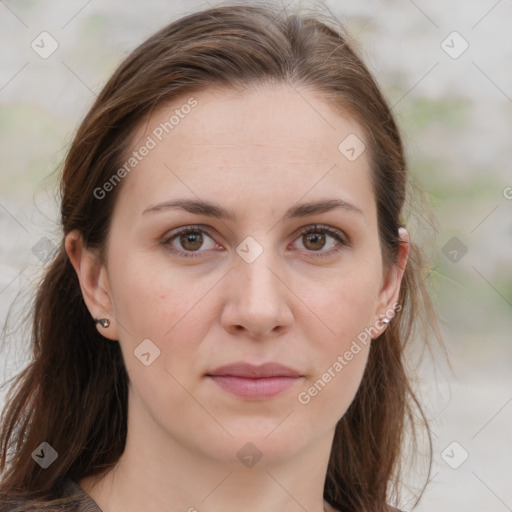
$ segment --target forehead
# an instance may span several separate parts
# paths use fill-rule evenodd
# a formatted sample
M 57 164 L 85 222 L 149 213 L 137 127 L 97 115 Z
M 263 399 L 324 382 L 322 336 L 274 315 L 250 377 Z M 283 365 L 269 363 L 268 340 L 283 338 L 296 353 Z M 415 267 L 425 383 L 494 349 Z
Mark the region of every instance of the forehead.
M 364 140 L 362 131 L 357 123 L 347 115 L 343 116 L 313 90 L 282 85 L 266 85 L 240 90 L 216 87 L 194 94 L 184 95 L 158 108 L 137 132 L 139 139 L 150 135 L 158 142 L 175 144 L 206 152 L 215 148 L 216 152 L 226 149 L 237 150 L 241 153 L 253 146 L 264 146 L 280 152 L 286 150 L 306 154 L 318 161 L 331 159 L 339 156 L 338 145 L 340 137 L 355 133 Z M 312 154 L 310 150 L 317 150 L 322 142 L 325 149 L 330 150 L 328 155 Z
M 151 146 L 126 178 L 121 195 L 131 195 L 131 205 L 140 212 L 150 202 L 167 199 L 176 193 L 189 196 L 231 196 L 251 192 L 251 200 L 296 202 L 305 193 L 323 195 L 334 188 L 351 195 L 355 201 L 363 202 L 373 199 L 366 150 L 355 160 L 347 158 L 343 141 L 357 141 L 356 151 L 361 151 L 364 133 L 356 121 L 341 114 L 314 92 L 285 85 L 268 85 L 242 91 L 230 89 L 209 89 L 195 94 L 183 95 L 156 109 L 136 131 L 131 151 L 137 151 L 144 146 Z

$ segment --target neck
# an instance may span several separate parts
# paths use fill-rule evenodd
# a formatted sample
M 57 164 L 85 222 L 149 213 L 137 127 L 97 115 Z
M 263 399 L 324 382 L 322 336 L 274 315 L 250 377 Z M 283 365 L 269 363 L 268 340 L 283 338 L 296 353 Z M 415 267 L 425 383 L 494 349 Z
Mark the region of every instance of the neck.
M 323 499 L 323 490 L 334 430 L 328 432 L 300 452 L 285 456 L 277 454 L 273 457 L 268 453 L 274 449 L 269 441 L 262 449 L 262 458 L 250 468 L 249 458 L 247 467 L 236 458 L 226 456 L 224 460 L 208 455 L 194 447 L 186 446 L 154 423 L 149 431 L 147 419 L 138 414 L 128 418 L 128 435 L 125 451 L 114 468 L 96 482 L 92 476 L 79 481 L 82 487 L 97 503 L 104 512 L 158 512 L 176 510 L 191 512 L 238 512 L 245 509 L 254 512 L 329 512 L 333 510 Z M 231 440 L 232 444 L 244 446 L 245 443 Z M 251 448 L 247 448 L 250 457 Z

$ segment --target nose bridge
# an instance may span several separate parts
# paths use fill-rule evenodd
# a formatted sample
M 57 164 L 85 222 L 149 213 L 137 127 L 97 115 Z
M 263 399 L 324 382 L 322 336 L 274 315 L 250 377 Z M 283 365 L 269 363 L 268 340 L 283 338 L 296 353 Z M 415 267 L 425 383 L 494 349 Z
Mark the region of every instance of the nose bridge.
M 277 327 L 282 327 L 290 323 L 292 316 L 289 306 L 289 299 L 287 288 L 279 277 L 280 266 L 271 249 L 267 248 L 263 249 L 261 244 L 255 245 L 254 241 L 248 240 L 246 246 L 243 241 L 238 247 L 231 280 L 229 286 L 231 286 L 230 303 L 226 305 L 226 312 L 223 319 L 226 328 L 235 327 L 240 330 L 240 326 L 255 334 L 269 333 Z
M 235 264 L 236 274 L 241 281 L 240 292 L 243 296 L 238 298 L 242 302 L 245 298 L 248 305 L 262 309 L 271 303 L 274 308 L 279 301 L 284 299 L 283 295 L 282 284 L 275 275 L 278 271 L 275 259 L 271 253 L 271 249 L 267 248 L 260 253 L 253 261 L 246 260 L 241 256 Z

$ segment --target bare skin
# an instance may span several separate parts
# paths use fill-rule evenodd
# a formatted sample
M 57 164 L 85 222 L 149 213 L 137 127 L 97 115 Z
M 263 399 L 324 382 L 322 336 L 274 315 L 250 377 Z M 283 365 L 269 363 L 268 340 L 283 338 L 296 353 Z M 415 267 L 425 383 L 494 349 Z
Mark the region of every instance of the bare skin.
M 333 365 L 364 329 L 373 325 L 396 304 L 408 253 L 408 233 L 402 229 L 398 266 L 384 267 L 379 243 L 376 207 L 366 152 L 351 162 L 337 148 L 350 133 L 364 140 L 359 124 L 337 112 L 312 91 L 271 85 L 242 93 L 212 89 L 193 96 L 199 104 L 124 178 L 111 223 L 105 262 L 84 247 L 77 233 L 68 234 L 65 247 L 78 275 L 85 301 L 93 317 L 110 319 L 110 328 L 97 327 L 110 343 L 120 343 L 130 380 L 127 448 L 115 468 L 97 483 L 90 477 L 79 482 L 105 512 L 219 511 L 290 512 L 334 511 L 323 499 L 323 489 L 335 426 L 353 400 L 363 374 L 370 344 L 360 344 L 360 350 L 332 377 Z M 257 365 L 274 361 L 296 370 L 299 375 L 286 389 L 270 397 L 258 399 L 238 396 L 218 385 L 209 373 L 222 365 L 241 361 Z M 178 198 L 207 201 L 233 212 L 234 218 L 226 219 L 158 205 Z M 134 150 L 187 98 L 157 109 L 135 135 Z M 286 218 L 286 212 L 299 204 L 342 199 L 348 206 Z M 159 349 L 159 356 L 147 367 L 133 352 L 147 338 Z M 331 368 L 331 379 L 313 396 L 306 391 Z M 235 250 L 242 246 L 253 256 L 259 245 L 262 252 L 250 263 Z M 175 229 L 191 225 L 189 235 L 175 236 Z M 250 468 L 242 456 L 262 457 Z M 307 405 L 298 399 L 301 391 L 311 397 Z M 334 233 L 319 231 L 319 227 L 328 226 Z M 252 237 L 251 246 L 241 244 L 248 237 Z M 299 230 L 311 227 L 310 235 Z M 379 335 L 386 325 L 379 322 Z

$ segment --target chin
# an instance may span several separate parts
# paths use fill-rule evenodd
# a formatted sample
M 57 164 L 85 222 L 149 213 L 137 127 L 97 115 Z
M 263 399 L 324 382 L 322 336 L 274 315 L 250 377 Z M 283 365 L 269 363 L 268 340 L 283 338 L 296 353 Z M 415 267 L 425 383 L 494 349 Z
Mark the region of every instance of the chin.
M 202 430 L 200 439 L 191 440 L 187 443 L 183 438 L 179 444 L 186 445 L 197 453 L 202 453 L 205 457 L 217 462 L 221 462 L 229 466 L 233 469 L 250 468 L 256 465 L 261 468 L 277 465 L 291 458 L 308 444 L 308 440 L 303 433 L 297 435 L 297 428 L 292 429 L 281 426 L 276 429 L 276 421 L 271 428 L 258 426 L 253 418 L 251 425 L 248 421 L 244 426 L 241 422 L 236 426 L 223 423 L 224 427 L 228 430 L 231 436 L 219 427 L 215 432 Z

